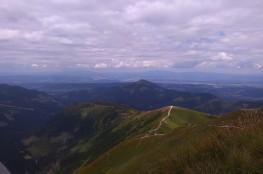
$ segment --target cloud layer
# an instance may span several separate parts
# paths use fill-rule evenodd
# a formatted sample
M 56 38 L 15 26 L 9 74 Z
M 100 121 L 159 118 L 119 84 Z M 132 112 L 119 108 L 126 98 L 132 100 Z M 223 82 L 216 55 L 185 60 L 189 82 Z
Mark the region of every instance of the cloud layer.
M 15 69 L 20 70 L 38 70 L 42 71 L 60 69 L 94 69 L 117 68 L 168 68 L 196 70 L 221 71 L 231 70 L 236 71 L 262 71 L 263 67 L 263 9 L 263 0 L 257 0 L 150 0 L 50 0 L 1 0 L 0 9 L 0 69 L 5 70 Z

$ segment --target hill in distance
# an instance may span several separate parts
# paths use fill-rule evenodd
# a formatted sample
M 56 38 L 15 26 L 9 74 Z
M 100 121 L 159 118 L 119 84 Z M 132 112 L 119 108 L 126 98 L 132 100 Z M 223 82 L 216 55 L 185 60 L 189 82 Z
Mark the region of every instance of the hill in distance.
M 106 102 L 125 105 L 140 110 L 149 110 L 166 106 L 173 105 L 191 109 L 196 110 L 202 112 L 213 114 L 222 114 L 240 109 L 241 108 L 259 108 L 263 106 L 263 101 L 234 101 L 222 98 L 209 93 L 196 92 L 182 91 L 171 89 L 166 88 L 154 83 L 144 80 L 140 80 L 135 82 L 114 84 L 107 85 L 95 84 L 89 85 L 85 90 L 82 85 L 80 90 L 75 89 L 73 90 L 60 93 L 56 96 L 62 101 L 68 104 L 76 103 L 91 102 Z
M 205 93 L 194 93 L 184 92 L 173 90 L 167 89 L 156 84 L 145 80 L 140 80 L 140 81 L 129 83 L 125 83 L 118 85 L 109 86 L 105 86 L 100 85 L 96 87 L 90 88 L 86 90 L 78 90 L 74 91 L 66 92 L 60 95 L 61 100 L 67 103 L 84 102 L 107 102 L 126 105 L 139 110 L 149 110 L 166 106 L 170 105 L 174 105 L 200 111 L 214 114 L 223 111 L 227 110 L 228 103 L 226 103 L 219 98 L 211 94 Z

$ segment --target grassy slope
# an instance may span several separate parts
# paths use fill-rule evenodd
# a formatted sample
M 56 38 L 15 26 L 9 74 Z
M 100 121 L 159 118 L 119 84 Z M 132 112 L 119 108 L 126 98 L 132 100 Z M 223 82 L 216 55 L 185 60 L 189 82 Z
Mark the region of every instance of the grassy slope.
M 61 115 L 52 121 L 44 132 L 39 134 L 38 137 L 31 137 L 25 140 L 25 144 L 33 159 L 38 159 L 40 162 L 40 166 L 45 166 L 49 169 L 52 168 L 55 173 L 70 173 L 81 165 L 88 164 L 107 151 L 121 142 L 134 138 L 140 138 L 147 134 L 153 129 L 157 127 L 162 119 L 168 114 L 170 107 L 166 107 L 159 109 L 145 112 L 141 112 L 128 108 L 119 106 L 99 104 L 90 104 L 86 105 L 81 105 L 72 107 L 68 109 Z M 179 127 L 207 122 L 209 119 L 205 114 L 181 108 L 173 108 L 170 115 L 169 119 L 165 120 L 159 130 L 154 133 L 165 133 L 171 131 L 176 127 Z M 41 171 L 45 171 L 45 169 L 41 169 Z M 56 164 L 55 166 L 51 164 Z
M 65 112 L 52 121 L 50 123 L 48 127 L 36 136 L 31 137 L 25 140 L 24 143 L 33 159 L 38 159 L 41 166 L 45 166 L 50 169 L 50 168 L 59 173 L 71 173 L 72 170 L 83 163 L 87 163 L 95 159 L 99 155 L 110 149 L 112 147 L 125 139 L 143 134 L 150 130 L 153 127 L 158 124 L 159 120 L 167 113 L 167 108 L 162 108 L 157 110 L 146 112 L 141 112 L 128 108 L 119 106 L 98 104 L 85 105 L 75 106 L 64 111 Z M 57 165 L 55 167 L 52 163 Z
M 207 123 L 208 121 L 212 119 L 212 117 L 210 117 L 206 116 L 206 114 L 199 112 L 183 108 L 177 107 L 174 106 L 171 111 L 170 116 L 162 125 L 160 131 L 165 133 L 167 130 L 171 130 L 176 128 L 189 126 L 194 125 Z
M 263 111 L 242 111 L 231 114 L 227 117 L 215 119 L 204 125 L 199 126 L 193 125 L 179 128 L 163 136 L 155 136 L 143 139 L 136 138 L 128 140 L 113 148 L 95 161 L 88 165 L 84 165 L 74 172 L 77 174 L 132 174 L 136 173 L 155 174 L 184 173 L 189 174 L 193 173 L 212 174 L 258 174 L 263 173 Z

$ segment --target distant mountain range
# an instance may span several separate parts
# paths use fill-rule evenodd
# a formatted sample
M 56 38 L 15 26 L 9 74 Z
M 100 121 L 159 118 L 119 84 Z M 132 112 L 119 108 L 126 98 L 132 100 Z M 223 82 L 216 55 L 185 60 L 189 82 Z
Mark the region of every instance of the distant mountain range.
M 89 87 L 78 90 L 67 91 L 58 93 L 57 97 L 62 101 L 68 104 L 86 102 L 107 102 L 126 105 L 140 110 L 147 110 L 161 107 L 169 105 L 174 105 L 212 114 L 220 114 L 239 109 L 240 108 L 244 108 L 259 107 L 263 106 L 263 101 L 230 101 L 226 99 L 216 96 L 207 92 L 199 93 L 195 91 L 193 92 L 179 90 L 169 89 L 148 81 L 144 80 L 140 80 L 136 82 L 126 83 L 107 85 L 94 85 Z
M 202 106 L 209 103 L 219 102 L 218 98 L 210 94 L 206 93 L 198 93 L 194 94 L 187 92 L 182 92 L 168 89 L 161 87 L 158 85 L 145 80 L 141 80 L 136 82 L 130 83 L 125 83 L 121 85 L 109 87 L 105 87 L 101 86 L 97 88 L 91 88 L 87 90 L 83 90 L 68 92 L 61 95 L 61 99 L 67 103 L 82 102 L 109 102 L 118 104 L 122 104 L 142 110 L 152 109 L 172 104 L 183 107 L 194 108 L 198 110 L 202 110 Z

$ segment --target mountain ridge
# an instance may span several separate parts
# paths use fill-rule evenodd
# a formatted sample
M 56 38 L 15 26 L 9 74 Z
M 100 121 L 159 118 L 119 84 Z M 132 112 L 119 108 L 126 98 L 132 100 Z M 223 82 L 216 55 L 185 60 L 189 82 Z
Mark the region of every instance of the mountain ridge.
M 49 169 L 57 170 L 51 164 L 56 164 L 59 162 L 61 166 L 69 166 L 58 170 L 57 172 L 65 173 L 69 173 L 79 165 L 85 161 L 88 162 L 95 160 L 98 156 L 106 151 L 120 142 L 132 137 L 140 139 L 142 137 L 150 131 L 158 126 L 163 118 L 167 115 L 170 107 L 165 107 L 153 110 L 143 112 L 131 109 L 123 106 L 95 104 L 87 104 L 77 105 L 70 108 L 56 119 L 50 122 L 47 128 L 37 135 L 24 140 L 24 144 L 29 155 L 30 153 L 33 159 L 38 159 L 39 163 L 43 162 L 41 166 L 49 166 Z M 58 157 L 57 159 L 50 164 L 46 163 L 42 160 L 46 158 L 48 159 L 51 154 Z M 175 127 L 162 127 L 162 133 L 171 131 Z M 188 114 L 197 114 L 191 111 L 184 110 Z M 74 158 L 74 162 L 70 164 L 66 161 L 72 161 Z M 60 152 L 60 147 L 66 148 Z M 43 143 L 45 144 L 46 148 L 43 148 Z M 200 113 L 202 117 L 206 115 Z M 171 119 L 169 122 L 173 122 Z M 44 149 L 50 149 L 47 151 Z M 45 171 L 46 169 L 41 169 Z

